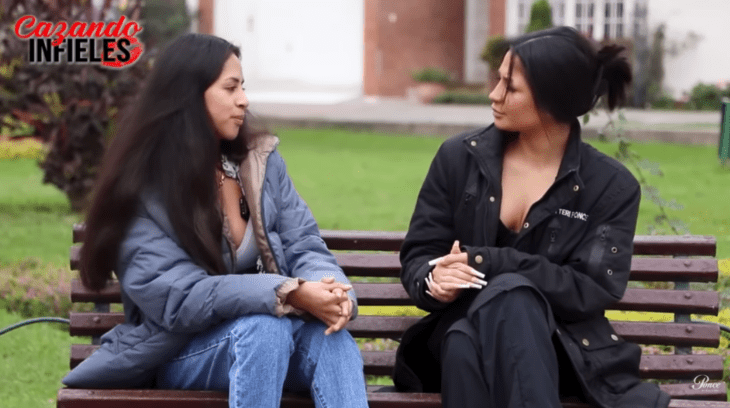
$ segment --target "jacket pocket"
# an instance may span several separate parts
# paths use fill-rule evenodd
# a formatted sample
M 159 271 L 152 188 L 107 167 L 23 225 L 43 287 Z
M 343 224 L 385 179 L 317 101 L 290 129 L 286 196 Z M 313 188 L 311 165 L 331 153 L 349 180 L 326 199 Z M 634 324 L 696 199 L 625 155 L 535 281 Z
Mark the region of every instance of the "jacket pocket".
M 595 318 L 566 325 L 565 329 L 580 348 L 585 362 L 583 376 L 588 384 L 602 384 L 610 393 L 621 394 L 636 384 L 639 380 L 639 364 L 642 351 L 638 345 L 628 342 L 616 334 L 609 322 L 603 315 Z

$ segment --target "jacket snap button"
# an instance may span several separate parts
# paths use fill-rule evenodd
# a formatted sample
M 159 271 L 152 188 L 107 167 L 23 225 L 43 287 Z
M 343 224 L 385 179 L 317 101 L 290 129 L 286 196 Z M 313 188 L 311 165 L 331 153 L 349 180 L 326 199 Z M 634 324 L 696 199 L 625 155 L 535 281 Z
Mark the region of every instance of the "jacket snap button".
M 615 254 L 615 253 L 619 252 L 618 251 L 617 247 L 612 247 L 611 250 L 611 252 Z
M 476 146 L 477 144 L 477 142 L 476 141 L 472 141 L 470 142 L 471 146 Z
M 613 273 L 613 272 L 610 268 L 608 271 L 607 269 L 607 274 L 610 275 L 614 274 Z
M 529 223 L 527 222 L 525 222 L 523 226 L 523 228 L 527 229 L 528 227 L 529 229 Z
M 587 346 L 591 345 L 590 344 L 589 340 L 584 338 L 582 341 L 582 344 L 587 347 Z
M 495 202 L 495 198 L 494 196 L 490 196 L 489 199 L 490 202 Z
M 483 261 L 483 257 L 480 255 L 476 255 L 474 259 L 477 264 L 481 264 Z
M 618 336 L 616 334 L 612 334 L 611 336 L 612 340 L 617 341 L 619 340 Z
M 574 185 L 573 190 L 574 191 L 576 192 L 579 191 L 580 187 L 578 185 Z

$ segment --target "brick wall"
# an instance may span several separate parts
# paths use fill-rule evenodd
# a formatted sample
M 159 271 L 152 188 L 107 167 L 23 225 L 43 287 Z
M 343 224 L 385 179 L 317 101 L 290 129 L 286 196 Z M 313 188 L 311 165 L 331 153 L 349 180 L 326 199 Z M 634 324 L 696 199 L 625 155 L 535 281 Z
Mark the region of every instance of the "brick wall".
M 364 52 L 364 94 L 369 95 L 394 96 L 405 96 L 407 89 L 415 84 L 410 75 L 411 71 L 428 66 L 441 67 L 453 73 L 457 79 L 463 78 L 464 50 L 464 0 L 364 0 L 365 7 Z

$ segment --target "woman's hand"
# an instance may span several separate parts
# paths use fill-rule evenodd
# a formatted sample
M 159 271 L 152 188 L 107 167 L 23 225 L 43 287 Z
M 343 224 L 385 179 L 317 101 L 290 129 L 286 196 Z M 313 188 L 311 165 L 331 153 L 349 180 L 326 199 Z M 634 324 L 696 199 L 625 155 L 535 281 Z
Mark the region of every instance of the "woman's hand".
M 318 281 L 309 281 L 301 283 L 299 287 L 287 295 L 287 303 L 298 309 L 306 311 L 313 315 L 328 326 L 325 332 L 327 335 L 340 330 L 345 326 L 350 319 L 352 314 L 352 303 L 347 293 L 353 286 L 333 281 L 335 278 L 327 277 Z
M 463 289 L 471 288 L 480 289 L 488 284 L 482 279 L 485 275 L 468 266 L 468 254 L 460 251 L 458 239 L 453 245 L 450 254 L 440 258 L 435 267 L 426 279 L 428 287 L 427 293 L 442 303 L 449 303 L 455 300 L 460 294 Z

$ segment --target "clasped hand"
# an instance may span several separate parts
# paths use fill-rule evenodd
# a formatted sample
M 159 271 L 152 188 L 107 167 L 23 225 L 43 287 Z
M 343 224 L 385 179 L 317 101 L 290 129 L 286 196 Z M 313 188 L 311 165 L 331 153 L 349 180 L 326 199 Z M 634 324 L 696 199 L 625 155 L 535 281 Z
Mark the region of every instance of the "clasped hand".
M 426 283 L 428 287 L 426 293 L 442 303 L 449 303 L 455 300 L 460 294 L 463 289 L 473 288 L 474 289 L 480 289 L 487 285 L 487 282 L 482 279 L 486 276 L 468 265 L 468 254 L 460 250 L 459 245 L 459 240 L 455 241 L 449 254 L 438 259 L 433 270 L 429 274 L 426 278 Z
M 328 326 L 324 333 L 327 335 L 342 329 L 352 317 L 353 304 L 347 292 L 352 289 L 352 286 L 338 282 L 332 277 L 326 277 L 318 281 L 308 281 L 301 283 L 299 287 L 287 295 L 287 303 L 298 309 L 300 309 L 310 313 Z

